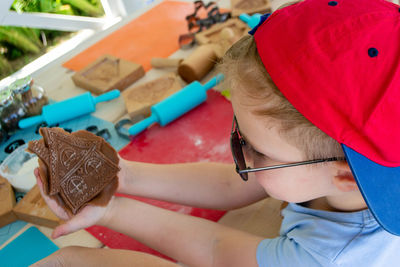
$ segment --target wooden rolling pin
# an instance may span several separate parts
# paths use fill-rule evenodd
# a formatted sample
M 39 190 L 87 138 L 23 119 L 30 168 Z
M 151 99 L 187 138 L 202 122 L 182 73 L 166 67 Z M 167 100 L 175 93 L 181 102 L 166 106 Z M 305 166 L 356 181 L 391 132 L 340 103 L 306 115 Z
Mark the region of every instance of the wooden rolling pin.
M 154 68 L 165 68 L 178 67 L 179 65 L 183 60 L 182 58 L 171 59 L 169 58 L 152 58 L 151 61 L 151 66 Z
M 193 53 L 188 56 L 185 60 L 181 62 L 178 68 L 178 73 L 183 80 L 189 83 L 200 80 L 212 69 L 217 61 L 217 55 L 215 45 L 211 44 L 202 45 L 195 49 Z

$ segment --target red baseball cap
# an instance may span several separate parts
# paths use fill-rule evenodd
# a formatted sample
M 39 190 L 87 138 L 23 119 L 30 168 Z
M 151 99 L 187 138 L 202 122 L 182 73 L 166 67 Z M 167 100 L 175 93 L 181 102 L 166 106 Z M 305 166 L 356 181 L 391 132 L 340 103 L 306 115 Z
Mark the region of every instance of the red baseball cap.
M 400 31 L 400 13 L 399 6 L 383 0 L 305 0 L 274 12 L 257 26 L 253 33 L 259 54 L 267 71 L 276 85 L 294 107 L 321 130 L 342 144 L 343 149 L 354 176 L 368 206 L 380 225 L 390 233 L 400 235 L 400 210 L 397 206 L 400 201 L 400 121 Z

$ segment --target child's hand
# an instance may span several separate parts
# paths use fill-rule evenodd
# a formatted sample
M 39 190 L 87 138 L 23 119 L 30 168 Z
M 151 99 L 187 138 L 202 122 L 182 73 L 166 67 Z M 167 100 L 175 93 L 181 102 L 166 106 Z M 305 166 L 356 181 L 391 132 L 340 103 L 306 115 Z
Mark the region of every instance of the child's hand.
M 50 209 L 54 212 L 56 216 L 65 221 L 65 223 L 60 225 L 56 227 L 52 233 L 52 238 L 55 239 L 59 237 L 91 226 L 96 224 L 105 219 L 105 216 L 110 207 L 114 197 L 112 197 L 108 205 L 104 207 L 89 205 L 86 206 L 74 216 L 69 216 L 65 210 L 54 200 L 45 195 L 43 191 L 43 185 L 40 176 L 38 168 L 37 167 L 34 171 L 41 194 Z

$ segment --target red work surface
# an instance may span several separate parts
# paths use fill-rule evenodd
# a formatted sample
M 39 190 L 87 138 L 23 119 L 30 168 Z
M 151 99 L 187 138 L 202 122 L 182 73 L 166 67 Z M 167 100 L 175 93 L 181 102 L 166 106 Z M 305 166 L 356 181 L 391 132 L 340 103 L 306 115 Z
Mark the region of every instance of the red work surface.
M 217 92 L 211 90 L 208 93 L 208 98 L 206 102 L 170 124 L 164 127 L 157 125 L 152 126 L 151 128 L 137 136 L 134 140 L 119 152 L 124 159 L 135 161 L 158 163 L 177 163 L 206 161 L 232 163 L 232 158 L 230 150 L 229 139 L 233 114 L 230 102 Z M 127 249 L 146 252 L 157 255 L 162 255 L 157 252 L 149 248 L 129 237 L 100 226 L 96 226 L 86 229 L 104 244 L 111 248 Z M 195 208 L 169 203 L 159 201 L 140 198 L 136 198 L 153 205 L 179 212 L 208 219 L 213 221 L 217 221 L 222 217 L 225 212 Z

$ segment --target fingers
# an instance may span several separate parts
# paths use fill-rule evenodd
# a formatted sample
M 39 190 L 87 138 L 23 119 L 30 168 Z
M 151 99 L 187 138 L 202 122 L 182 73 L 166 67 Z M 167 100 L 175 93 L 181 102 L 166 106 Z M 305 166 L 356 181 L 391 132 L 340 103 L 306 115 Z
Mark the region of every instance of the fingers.
M 43 192 L 43 186 L 38 169 L 35 169 L 34 173 L 36 177 L 38 186 L 41 194 L 46 203 L 49 207 L 56 215 L 58 217 L 67 222 L 56 227 L 52 233 L 52 238 L 55 239 L 61 236 L 69 234 L 88 227 L 93 225 L 103 218 L 107 209 L 106 207 L 88 205 L 81 210 L 75 215 L 71 218 L 68 214 L 60 204 L 52 197 L 50 197 Z
M 53 239 L 57 239 L 57 238 L 62 236 L 67 235 L 74 232 L 84 228 L 86 227 L 80 223 L 82 222 L 77 221 L 76 218 L 78 217 L 74 217 L 66 223 L 58 226 L 54 229 L 51 236 Z
M 35 168 L 34 171 L 34 173 L 36 177 L 40 177 L 39 169 L 37 168 Z
M 89 220 L 88 220 L 83 216 L 80 213 L 76 216 L 71 218 L 70 220 L 63 224 L 56 227 L 53 231 L 51 237 L 54 239 L 58 238 L 58 237 L 66 235 L 77 231 L 83 229 L 92 225 Z
M 37 180 L 37 183 L 41 192 L 43 191 L 43 184 L 40 177 L 39 169 L 37 168 L 34 169 L 34 174 Z
M 61 225 L 56 227 L 53 231 L 51 235 L 52 240 L 53 239 L 56 239 L 60 237 L 68 234 L 69 232 L 69 226 L 67 224 L 63 224 Z
M 43 183 L 40 177 L 40 173 L 38 168 L 35 168 L 34 170 L 34 174 L 36 178 L 37 183 L 40 191 L 43 197 L 45 195 L 44 192 L 43 187 Z
M 45 201 L 46 203 L 49 207 L 56 215 L 57 216 L 63 220 L 67 220 L 70 218 L 69 217 L 66 211 L 61 207 L 59 205 L 56 201 L 45 194 L 43 188 L 43 184 L 40 178 L 40 175 L 38 170 L 37 167 L 34 171 L 34 175 L 35 173 L 37 183 L 42 197 Z

